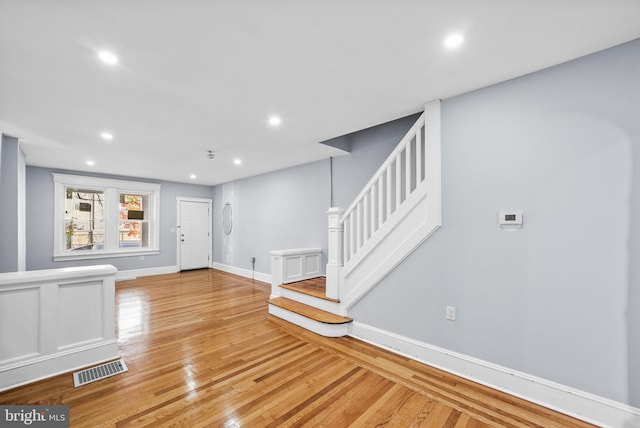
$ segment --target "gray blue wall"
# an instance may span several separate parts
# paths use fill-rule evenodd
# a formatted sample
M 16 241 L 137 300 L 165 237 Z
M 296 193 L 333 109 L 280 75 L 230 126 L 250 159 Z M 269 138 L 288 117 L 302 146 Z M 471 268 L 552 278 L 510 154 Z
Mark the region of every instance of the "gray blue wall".
M 351 152 L 347 155 L 333 158 L 333 206 L 347 208 L 390 154 L 421 114 L 418 113 L 341 137 L 347 140 Z
M 331 205 L 331 184 L 333 175 L 333 206 L 347 207 L 417 119 L 417 114 L 341 137 L 352 152 L 347 155 L 311 163 L 216 186 L 214 192 L 214 229 L 221 239 L 214 240 L 214 261 L 251 270 L 251 258 L 256 257 L 256 272 L 271 274 L 270 250 L 310 247 L 317 247 L 323 250 L 325 265 L 328 234 L 326 212 Z M 229 236 L 218 234 L 222 229 L 220 214 L 226 201 L 232 203 L 234 226 Z
M 366 297 L 349 313 L 356 321 L 639 407 L 640 403 L 640 262 L 640 40 L 587 57 L 442 102 L 443 227 Z M 524 209 L 524 228 L 517 231 L 502 231 L 497 224 L 498 211 L 511 208 Z M 445 320 L 445 306 L 457 306 L 457 322 Z
M 326 212 L 329 202 L 329 159 L 220 185 L 214 188 L 214 232 L 221 238 L 214 241 L 214 261 L 224 264 L 251 270 L 251 258 L 256 257 L 255 272 L 270 274 L 270 250 L 309 247 L 327 248 Z M 233 227 L 230 235 L 218 234 L 223 229 L 219 217 L 226 202 L 231 203 L 233 216 Z
M 24 217 L 25 203 L 24 189 L 25 185 L 25 173 L 26 163 L 24 154 L 16 138 L 0 134 L 0 272 L 11 272 L 25 269 L 25 243 L 24 239 L 25 231 Z
M 52 258 L 53 246 L 53 216 L 45 213 L 52 213 L 54 204 L 52 172 L 57 172 L 81 175 L 90 175 L 90 174 L 68 171 L 52 170 L 47 168 L 27 167 L 26 181 L 27 265 L 27 270 L 31 270 L 101 264 L 112 264 L 120 270 L 131 270 L 172 266 L 176 266 L 176 234 L 170 230 L 177 226 L 177 214 L 176 197 L 180 196 L 204 198 L 212 198 L 212 188 L 208 186 L 202 186 L 170 182 L 139 179 L 138 178 L 93 174 L 93 176 L 129 180 L 154 182 L 161 184 L 160 213 L 160 254 L 129 257 L 119 257 L 90 260 L 79 260 L 54 262 Z

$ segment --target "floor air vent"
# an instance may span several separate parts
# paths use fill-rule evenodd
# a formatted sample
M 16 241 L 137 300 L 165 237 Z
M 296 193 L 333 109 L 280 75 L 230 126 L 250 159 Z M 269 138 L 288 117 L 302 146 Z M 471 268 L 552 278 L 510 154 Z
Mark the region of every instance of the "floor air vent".
M 110 377 L 123 372 L 126 372 L 128 369 L 124 361 L 122 359 L 114 361 L 98 366 L 77 372 L 73 374 L 74 384 L 75 387 L 81 386 L 104 378 Z

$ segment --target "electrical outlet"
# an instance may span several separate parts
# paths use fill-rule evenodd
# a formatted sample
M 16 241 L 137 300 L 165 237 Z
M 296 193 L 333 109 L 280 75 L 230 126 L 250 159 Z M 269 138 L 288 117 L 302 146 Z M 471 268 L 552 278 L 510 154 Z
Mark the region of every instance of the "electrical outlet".
M 451 306 L 447 306 L 446 309 L 446 319 L 448 320 L 455 321 L 456 319 L 456 307 Z

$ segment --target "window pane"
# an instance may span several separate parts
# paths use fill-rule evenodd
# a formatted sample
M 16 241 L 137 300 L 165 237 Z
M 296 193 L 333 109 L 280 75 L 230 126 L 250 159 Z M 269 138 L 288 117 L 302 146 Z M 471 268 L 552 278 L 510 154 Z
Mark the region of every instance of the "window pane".
M 119 239 L 119 248 L 138 248 L 142 246 L 142 231 L 141 222 L 137 221 L 127 221 L 123 222 L 120 222 Z
M 144 219 L 143 205 L 144 195 L 120 194 L 120 212 L 119 216 L 121 221 L 119 223 L 119 248 L 138 248 L 142 247 L 143 237 L 142 221 L 131 221 L 134 220 L 140 220 Z
M 65 213 L 65 222 L 66 250 L 95 250 L 104 248 L 104 193 L 100 191 L 95 191 L 70 188 L 66 188 Z

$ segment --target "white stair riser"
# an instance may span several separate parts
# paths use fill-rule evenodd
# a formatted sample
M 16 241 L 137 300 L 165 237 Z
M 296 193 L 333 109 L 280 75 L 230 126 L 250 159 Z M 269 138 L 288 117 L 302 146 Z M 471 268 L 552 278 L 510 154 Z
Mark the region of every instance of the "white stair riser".
M 312 296 L 292 290 L 284 288 L 280 288 L 280 296 L 326 311 L 331 313 L 338 314 L 338 303 Z
M 351 323 L 337 324 L 330 324 L 319 322 L 277 306 L 270 304 L 269 309 L 270 314 L 299 326 L 320 335 L 327 337 L 340 337 L 348 335 Z

